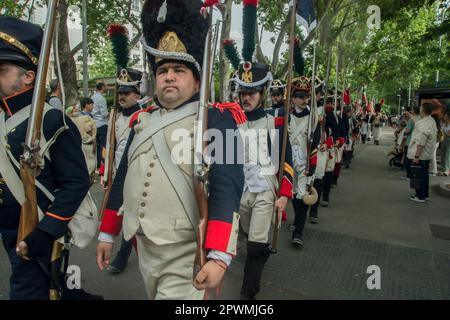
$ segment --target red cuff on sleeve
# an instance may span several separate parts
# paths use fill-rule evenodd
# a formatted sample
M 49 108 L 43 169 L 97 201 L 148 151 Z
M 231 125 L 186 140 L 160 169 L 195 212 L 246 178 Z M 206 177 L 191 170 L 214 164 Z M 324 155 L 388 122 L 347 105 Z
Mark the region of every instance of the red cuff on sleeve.
M 283 177 L 281 184 L 280 190 L 279 192 L 279 196 L 285 196 L 292 200 L 293 196 L 293 186 L 291 182 L 285 177 Z
M 99 169 L 99 175 L 102 176 L 104 175 L 105 167 L 104 163 L 102 162 Z
M 338 140 L 339 144 L 339 147 L 343 146 L 345 142 L 345 139 L 342 137 L 341 136 Z
M 227 222 L 216 220 L 208 221 L 205 244 L 205 249 L 212 250 L 216 250 L 224 252 L 227 252 L 230 236 L 232 229 L 232 224 Z
M 118 215 L 118 211 L 113 210 L 109 209 L 105 209 L 104 213 L 100 228 L 100 232 L 103 232 L 112 234 L 116 236 L 118 236 L 121 230 L 123 217 L 122 215 Z
M 278 127 L 283 126 L 284 124 L 284 117 L 275 117 L 275 126 Z
M 310 161 L 310 166 L 317 166 L 317 152 L 316 152 L 311 156 Z
M 325 142 L 328 148 L 329 149 L 330 149 L 334 146 L 334 142 L 332 137 L 331 136 L 327 138 L 326 142 Z

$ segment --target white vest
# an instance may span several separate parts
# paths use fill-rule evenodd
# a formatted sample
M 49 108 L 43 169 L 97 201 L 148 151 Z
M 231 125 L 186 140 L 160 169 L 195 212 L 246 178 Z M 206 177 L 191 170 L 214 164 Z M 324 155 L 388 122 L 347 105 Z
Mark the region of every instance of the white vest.
M 195 241 L 195 233 L 193 225 L 189 219 L 188 209 L 197 212 L 193 187 L 193 163 L 178 165 L 187 183 L 190 187 L 189 193 L 194 200 L 187 204 L 182 202 L 164 169 L 156 152 L 153 141 L 154 135 L 144 138 L 145 130 L 154 122 L 161 122 L 161 117 L 169 116 L 171 120 L 175 114 L 186 108 L 198 110 L 198 101 L 184 106 L 177 110 L 169 111 L 162 109 L 150 113 L 144 112 L 139 115 L 137 124 L 134 128 L 135 135 L 128 153 L 128 169 L 124 185 L 124 199 L 123 204 L 119 211 L 124 214 L 123 227 L 124 236 L 127 240 L 134 236 L 140 227 L 148 239 L 159 245 L 175 243 L 185 241 Z M 172 134 L 177 129 L 182 129 L 191 138 L 189 144 L 184 146 L 193 157 L 194 139 L 194 123 L 196 116 L 196 112 L 161 129 L 168 147 L 172 151 L 179 141 L 172 141 Z
M 273 116 L 266 114 L 266 116 L 254 121 L 249 121 L 239 126 L 242 137 L 247 137 L 244 139 L 245 147 L 245 153 L 244 174 L 245 178 L 244 187 L 244 192 L 248 190 L 253 193 L 258 193 L 277 189 L 276 169 L 272 162 L 269 150 L 268 141 L 268 135 L 271 139 L 272 149 L 278 153 L 278 139 L 274 139 L 275 125 Z M 279 158 L 274 154 L 273 157 L 277 162 Z
M 293 163 L 295 171 L 299 174 L 305 170 L 307 161 L 307 151 L 308 133 L 308 129 L 309 115 L 299 118 L 291 115 L 288 130 L 291 145 L 292 149 Z
M 117 118 L 115 124 L 115 130 L 116 144 L 115 148 L 114 167 L 114 172 L 116 172 L 118 168 L 126 146 L 129 135 L 131 131 L 130 124 L 130 120 L 131 116 L 124 116 L 121 112 Z

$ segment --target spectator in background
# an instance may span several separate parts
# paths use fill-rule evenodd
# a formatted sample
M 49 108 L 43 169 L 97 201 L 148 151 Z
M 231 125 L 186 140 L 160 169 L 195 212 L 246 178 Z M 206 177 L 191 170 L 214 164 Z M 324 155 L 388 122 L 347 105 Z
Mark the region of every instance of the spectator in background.
M 420 166 L 420 187 L 416 190 L 415 195 L 410 195 L 410 200 L 422 203 L 424 203 L 429 200 L 429 173 L 430 161 L 435 150 L 437 138 L 437 129 L 435 120 L 431 115 L 434 108 L 432 104 L 426 103 L 421 106 L 421 119 L 416 122 L 414 126 L 414 130 L 412 134 L 407 156 L 411 161 L 413 165 Z
M 439 115 L 435 113 L 431 115 L 434 120 L 435 120 L 437 129 L 437 138 L 435 142 L 435 146 L 430 163 L 430 175 L 433 176 L 437 176 L 438 172 L 437 161 L 437 151 L 441 142 L 442 142 L 444 137 L 441 125 L 441 120 Z
M 439 173 L 439 175 L 444 176 L 449 176 L 450 174 L 450 106 L 447 106 L 442 127 L 443 136 L 443 140 L 441 144 L 441 160 L 442 172 Z
M 47 103 L 51 105 L 53 107 L 62 111 L 64 110 L 61 98 L 62 97 L 60 85 L 58 79 L 53 79 L 50 83 L 50 94 L 47 98 Z
M 80 114 L 92 117 L 92 112 L 94 108 L 94 103 L 92 99 L 88 97 L 84 97 L 80 99 L 80 110 L 81 108 Z
M 97 169 L 100 168 L 102 156 L 102 149 L 106 146 L 106 142 L 108 123 L 108 119 L 109 115 L 107 107 L 107 103 L 105 97 L 103 96 L 107 90 L 105 82 L 98 82 L 96 85 L 96 91 L 91 98 L 94 103 L 94 107 L 92 112 L 92 116 L 96 124 L 97 132 L 96 143 L 97 141 Z
M 75 118 L 79 116 L 80 115 L 79 108 L 77 105 L 73 105 L 75 106 L 71 106 L 67 107 L 65 111 L 66 115 L 72 118 Z
M 406 135 L 405 152 L 404 166 L 406 171 L 406 176 L 405 176 L 401 178 L 406 179 L 410 178 L 410 172 L 409 168 L 411 164 L 410 160 L 408 159 L 407 154 L 409 146 L 414 129 L 415 124 L 419 119 L 420 121 L 420 107 L 418 106 L 414 106 L 412 110 L 411 116 L 407 123 L 407 125 L 404 134 Z

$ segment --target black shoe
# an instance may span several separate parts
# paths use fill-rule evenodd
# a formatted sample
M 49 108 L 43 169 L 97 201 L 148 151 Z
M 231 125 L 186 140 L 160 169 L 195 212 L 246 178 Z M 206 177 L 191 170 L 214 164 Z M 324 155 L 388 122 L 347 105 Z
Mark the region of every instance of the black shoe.
M 303 236 L 297 235 L 296 235 L 292 238 L 291 243 L 299 247 L 303 247 L 304 243 L 302 237 Z
M 320 204 L 322 207 L 328 207 L 329 205 L 329 201 L 327 200 L 322 200 Z
M 128 258 L 123 256 L 118 255 L 114 260 L 107 268 L 108 271 L 114 274 L 118 274 L 123 272 L 127 266 Z
M 318 218 L 316 217 L 310 217 L 309 220 L 309 222 L 313 224 L 317 224 L 318 222 Z

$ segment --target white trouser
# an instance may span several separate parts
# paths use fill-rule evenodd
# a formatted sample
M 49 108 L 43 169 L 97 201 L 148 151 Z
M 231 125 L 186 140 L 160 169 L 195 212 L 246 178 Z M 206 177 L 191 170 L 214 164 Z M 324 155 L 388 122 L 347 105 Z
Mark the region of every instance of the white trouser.
M 196 250 L 196 242 L 193 241 L 162 245 L 157 245 L 153 242 L 143 235 L 136 234 L 139 263 L 139 267 L 142 275 L 149 300 L 202 300 L 204 296 L 204 291 L 196 289 L 192 284 L 193 272 L 193 266 Z
M 275 201 L 275 194 L 271 191 L 266 191 L 258 193 L 254 193 L 247 191 L 245 191 L 242 196 L 239 210 L 240 218 L 240 225 L 244 233 L 248 234 L 248 241 L 263 243 L 269 243 L 270 236 L 273 228 L 271 228 Z

